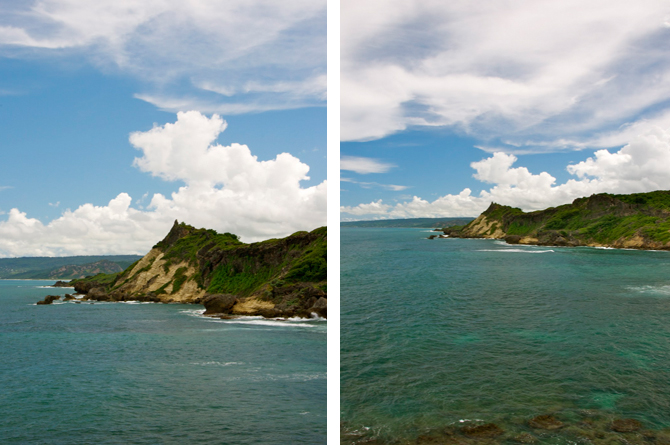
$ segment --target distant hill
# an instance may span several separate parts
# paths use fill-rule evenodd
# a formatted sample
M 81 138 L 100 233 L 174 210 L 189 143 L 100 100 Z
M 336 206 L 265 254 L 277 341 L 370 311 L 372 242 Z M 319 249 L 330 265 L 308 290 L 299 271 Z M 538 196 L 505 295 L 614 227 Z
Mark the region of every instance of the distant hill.
M 539 211 L 525 213 L 520 209 L 494 203 L 476 219 L 463 227 L 445 228 L 444 232 L 451 237 L 504 239 L 511 244 L 526 244 L 560 246 L 584 246 L 670 250 L 670 191 L 655 191 L 655 192 L 618 195 L 604 193 L 576 199 L 572 203 Z
M 468 217 L 460 217 L 456 218 L 420 218 L 398 219 L 341 222 L 340 225 L 343 227 L 376 228 L 442 228 L 461 225 L 464 225 L 474 220 L 474 218 Z
M 81 278 L 99 273 L 115 273 L 123 270 L 143 256 L 137 255 L 104 255 L 102 256 L 42 257 L 0 258 L 0 279 L 66 279 Z

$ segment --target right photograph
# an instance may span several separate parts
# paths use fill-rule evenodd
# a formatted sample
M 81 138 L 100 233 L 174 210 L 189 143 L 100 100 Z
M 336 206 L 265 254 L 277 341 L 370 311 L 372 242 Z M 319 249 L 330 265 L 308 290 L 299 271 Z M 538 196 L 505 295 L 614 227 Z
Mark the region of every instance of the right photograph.
M 340 440 L 342 444 L 489 444 L 670 445 L 670 3 L 658 1 L 459 1 L 341 0 L 341 167 Z

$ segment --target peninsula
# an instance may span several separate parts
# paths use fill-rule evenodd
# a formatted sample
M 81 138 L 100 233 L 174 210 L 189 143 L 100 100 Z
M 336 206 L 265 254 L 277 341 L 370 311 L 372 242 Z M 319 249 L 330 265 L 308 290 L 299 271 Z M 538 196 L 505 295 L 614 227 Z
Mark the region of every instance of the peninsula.
M 489 208 L 473 221 L 464 226 L 444 228 L 443 232 L 449 237 L 460 238 L 482 238 L 503 239 L 510 244 L 521 244 L 551 246 L 582 246 L 666 250 L 670 250 L 670 191 L 653 191 L 655 192 L 618 195 L 604 193 L 576 199 L 572 203 L 539 211 L 524 212 L 520 209 L 492 203 Z
M 327 272 L 326 261 L 327 229 L 322 227 L 310 232 L 297 232 L 285 238 L 246 244 L 230 233 L 219 234 L 213 230 L 201 229 L 176 221 L 168 235 L 139 260 L 120 273 L 102 274 L 70 281 L 67 285 L 72 286 L 78 294 L 84 294 L 83 300 L 110 301 L 141 301 L 171 303 L 197 303 L 206 306 L 206 315 L 213 314 L 224 316 L 247 315 L 261 315 L 265 317 L 309 317 L 315 313 L 325 318 L 327 314 Z

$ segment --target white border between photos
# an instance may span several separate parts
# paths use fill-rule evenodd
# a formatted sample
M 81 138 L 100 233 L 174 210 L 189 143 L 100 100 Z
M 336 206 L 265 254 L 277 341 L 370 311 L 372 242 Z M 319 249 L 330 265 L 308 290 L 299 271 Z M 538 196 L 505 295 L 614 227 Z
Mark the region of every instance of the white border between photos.
M 328 183 L 327 198 L 327 218 L 328 234 L 327 255 L 328 270 L 327 274 L 328 290 L 327 366 L 327 432 L 328 444 L 338 444 L 340 432 L 340 266 L 340 218 L 339 214 L 340 200 L 340 39 L 340 0 L 327 0 L 327 179 Z

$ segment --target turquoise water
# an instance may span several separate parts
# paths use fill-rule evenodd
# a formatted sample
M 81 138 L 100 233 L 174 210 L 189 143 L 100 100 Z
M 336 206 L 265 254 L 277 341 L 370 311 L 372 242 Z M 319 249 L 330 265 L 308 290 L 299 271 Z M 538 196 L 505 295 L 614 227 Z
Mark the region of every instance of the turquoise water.
M 0 444 L 317 444 L 326 442 L 326 321 L 214 320 L 200 316 L 202 306 L 182 305 L 106 303 L 78 304 L 71 302 L 42 306 L 33 305 L 47 294 L 63 294 L 73 290 L 38 287 L 54 282 L 31 281 L 0 281 Z
M 536 440 L 549 443 L 588 443 L 578 425 L 604 425 L 621 416 L 639 419 L 647 429 L 658 430 L 670 427 L 670 253 L 599 249 L 511 246 L 492 240 L 445 239 L 426 240 L 427 230 L 407 229 L 341 229 L 341 403 L 343 443 L 360 443 L 376 439 L 376 443 L 413 442 L 469 422 L 496 423 L 506 432 L 501 441 L 526 431 L 537 435 Z M 554 432 L 532 431 L 527 425 L 529 418 L 550 413 L 571 427 Z

